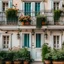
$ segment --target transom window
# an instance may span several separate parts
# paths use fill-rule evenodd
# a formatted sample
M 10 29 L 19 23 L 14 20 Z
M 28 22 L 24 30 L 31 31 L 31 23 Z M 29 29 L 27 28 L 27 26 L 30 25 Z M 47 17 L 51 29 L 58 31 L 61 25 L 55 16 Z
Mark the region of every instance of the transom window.
M 3 46 L 4 50 L 5 48 L 9 48 L 9 36 L 8 35 L 4 35 L 3 38 Z
M 54 2 L 54 10 L 58 10 L 59 8 L 59 2 Z
M 53 42 L 54 40 L 53 45 L 55 49 L 59 49 L 59 36 L 57 35 L 58 36 L 53 36 Z

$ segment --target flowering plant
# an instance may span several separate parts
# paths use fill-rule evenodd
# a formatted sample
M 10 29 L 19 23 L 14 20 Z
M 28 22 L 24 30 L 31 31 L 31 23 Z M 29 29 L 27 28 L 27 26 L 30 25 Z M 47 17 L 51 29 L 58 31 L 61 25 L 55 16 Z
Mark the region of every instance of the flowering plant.
M 19 19 L 19 21 L 24 22 L 31 22 L 31 17 L 29 16 L 20 16 Z

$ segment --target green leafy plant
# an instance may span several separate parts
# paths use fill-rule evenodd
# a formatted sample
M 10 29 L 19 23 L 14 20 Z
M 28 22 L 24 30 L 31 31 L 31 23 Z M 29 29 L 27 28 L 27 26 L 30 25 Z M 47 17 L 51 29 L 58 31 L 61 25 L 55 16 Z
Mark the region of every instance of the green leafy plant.
M 7 9 L 5 13 L 6 13 L 7 20 L 10 21 L 18 20 L 18 15 L 17 17 L 18 10 L 16 9 L 10 8 L 8 9 Z
M 58 22 L 59 19 L 61 15 L 61 10 L 55 10 L 54 13 L 54 22 Z
M 48 45 L 44 43 L 42 47 L 42 61 L 44 61 L 45 57 L 46 54 L 50 52 L 50 47 L 46 46 Z
M 47 17 L 43 15 L 38 15 L 36 18 L 36 26 L 37 28 L 41 28 L 42 26 L 42 22 L 45 22 L 46 24 L 47 18 Z

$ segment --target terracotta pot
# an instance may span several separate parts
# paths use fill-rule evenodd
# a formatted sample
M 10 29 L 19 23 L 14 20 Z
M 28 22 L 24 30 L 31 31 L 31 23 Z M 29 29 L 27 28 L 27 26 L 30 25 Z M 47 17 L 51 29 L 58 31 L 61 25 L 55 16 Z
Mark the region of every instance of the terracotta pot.
M 24 64 L 29 64 L 29 62 L 28 61 L 24 61 Z
M 2 60 L 0 60 L 0 64 L 2 64 Z
M 63 61 L 53 61 L 53 64 L 64 64 Z
M 51 63 L 50 60 L 44 60 L 45 64 L 50 64 Z
M 26 23 L 25 21 L 25 25 L 29 25 L 31 24 L 27 21 Z
M 21 64 L 21 61 L 14 61 L 14 64 Z
M 24 22 L 21 22 L 21 25 L 24 25 Z
M 45 22 L 43 20 L 42 25 L 45 25 Z
M 59 22 L 55 22 L 55 25 L 59 25 Z
M 5 64 L 12 64 L 11 61 L 5 61 Z

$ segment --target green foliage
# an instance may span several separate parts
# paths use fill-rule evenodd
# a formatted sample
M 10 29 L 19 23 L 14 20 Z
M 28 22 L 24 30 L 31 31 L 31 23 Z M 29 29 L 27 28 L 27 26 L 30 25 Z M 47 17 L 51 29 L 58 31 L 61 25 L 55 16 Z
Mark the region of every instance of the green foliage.
M 62 50 L 58 50 L 60 51 L 53 51 L 52 54 L 52 60 L 59 61 L 64 61 L 64 51 Z
M 47 46 L 47 44 L 43 44 L 42 49 L 42 61 L 44 61 L 45 57 L 46 54 L 50 52 L 50 47 Z
M 55 10 L 54 13 L 54 21 L 57 22 L 58 22 L 59 19 L 61 15 L 61 11 L 59 10 Z
M 18 19 L 18 15 L 17 17 L 18 10 L 16 9 L 11 8 L 7 9 L 5 13 L 6 13 L 7 20 L 10 21 L 17 21 Z
M 53 49 L 53 50 L 45 55 L 45 60 L 49 60 L 58 61 L 64 61 L 64 50 L 59 50 Z
M 51 53 L 48 53 L 46 54 L 44 59 L 47 60 L 52 60 L 52 56 Z
M 42 26 L 42 22 L 46 22 L 47 21 L 47 17 L 43 15 L 38 15 L 36 18 L 36 26 L 37 28 L 41 28 Z

